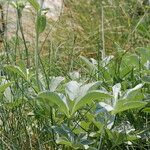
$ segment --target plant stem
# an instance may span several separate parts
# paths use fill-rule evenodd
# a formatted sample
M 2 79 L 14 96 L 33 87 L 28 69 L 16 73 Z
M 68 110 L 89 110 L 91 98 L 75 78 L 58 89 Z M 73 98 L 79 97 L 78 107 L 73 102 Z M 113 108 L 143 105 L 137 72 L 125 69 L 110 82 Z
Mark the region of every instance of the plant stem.
M 101 24 L 102 38 L 102 49 L 101 53 L 102 55 L 102 61 L 105 57 L 105 39 L 104 34 L 105 36 L 104 29 L 104 14 L 103 1 L 101 1 Z
M 27 68 L 29 68 L 29 54 L 26 42 L 23 30 L 21 19 L 22 13 L 20 9 L 21 8 L 17 8 L 17 9 L 18 23 L 22 37 L 24 46 L 25 48 L 26 58 Z
M 34 55 L 35 61 L 35 71 L 36 77 L 38 88 L 40 91 L 39 77 L 39 59 L 38 61 L 39 53 L 39 43 L 38 45 L 39 41 L 39 34 L 38 29 L 37 25 L 38 27 L 37 22 L 36 20 L 36 28 L 35 42 L 35 51 Z M 36 19 L 38 18 L 39 12 L 37 12 L 37 18 Z

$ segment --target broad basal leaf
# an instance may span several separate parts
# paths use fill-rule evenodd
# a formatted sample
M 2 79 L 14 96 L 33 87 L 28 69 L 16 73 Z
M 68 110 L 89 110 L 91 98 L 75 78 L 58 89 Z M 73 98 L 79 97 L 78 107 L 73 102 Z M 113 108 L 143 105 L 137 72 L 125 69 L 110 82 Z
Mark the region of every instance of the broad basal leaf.
M 89 91 L 94 90 L 96 90 L 101 83 L 102 82 L 92 82 L 94 83 L 90 83 L 80 86 L 78 98 L 81 98 L 86 95 Z
M 50 86 L 50 91 L 53 92 L 56 90 L 59 85 L 65 78 L 61 77 L 54 77 L 51 79 Z
M 148 102 L 140 101 L 131 101 L 122 100 L 118 101 L 118 103 L 116 105 L 116 106 L 112 112 L 114 114 L 116 114 L 130 109 L 141 108 L 143 108 L 147 103 Z
M 47 102 L 47 104 L 51 103 L 57 105 L 62 112 L 66 114 L 65 115 L 69 117 L 69 109 L 66 101 L 65 103 L 59 96 L 59 95 L 53 92 L 46 91 L 44 92 L 43 92 L 39 94 L 38 93 L 38 98 L 43 99 Z
M 123 97 L 123 99 L 129 99 L 127 100 L 131 99 L 129 100 L 134 100 L 135 96 L 140 93 L 142 93 L 140 91 L 143 86 L 143 84 L 139 84 L 133 88 L 128 90 Z M 137 99 L 137 98 L 136 97 L 136 99 Z
M 76 99 L 75 105 L 74 106 L 72 110 L 72 113 L 70 114 L 74 114 L 73 113 L 87 104 L 89 104 L 93 102 L 95 100 L 102 100 L 100 101 L 110 98 L 111 98 L 113 97 L 109 94 L 105 92 L 98 90 L 94 90 L 96 91 L 92 91 L 88 93 L 83 97 L 80 99 Z
M 66 84 L 65 93 L 66 91 L 66 93 L 69 97 L 69 99 L 73 101 L 75 99 L 79 96 L 80 88 L 80 84 L 78 82 L 74 81 L 70 81 L 70 82 Z
M 65 145 L 71 147 L 72 147 L 72 143 L 70 141 L 69 142 L 67 138 L 63 138 L 59 137 L 56 141 L 57 144 Z
M 99 105 L 109 112 L 113 110 L 115 109 L 110 105 L 103 102 L 99 102 Z

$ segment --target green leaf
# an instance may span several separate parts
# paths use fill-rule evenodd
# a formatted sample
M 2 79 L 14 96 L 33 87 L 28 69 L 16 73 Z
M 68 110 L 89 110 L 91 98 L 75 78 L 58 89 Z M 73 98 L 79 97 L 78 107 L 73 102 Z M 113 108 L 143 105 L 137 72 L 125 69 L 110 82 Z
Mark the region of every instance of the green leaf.
M 113 102 L 113 106 L 115 106 L 118 100 L 119 94 L 121 91 L 121 85 L 122 84 L 118 83 L 112 87 L 114 99 Z
M 17 100 L 6 103 L 5 106 L 8 110 L 17 108 L 23 104 L 26 100 L 26 99 L 21 100 L 23 99 L 17 99 Z
M 100 84 L 100 82 L 96 82 L 80 85 L 78 82 L 74 81 L 70 81 L 70 82 L 66 84 L 66 88 L 65 91 L 69 97 L 72 101 L 78 98 L 81 98 L 85 96 L 89 91 L 97 89 L 97 88 Z
M 90 122 L 82 121 L 81 120 L 80 125 L 83 129 L 88 130 L 91 123 Z
M 139 84 L 134 87 L 134 88 L 127 90 L 123 97 L 117 101 L 116 105 L 114 105 L 114 111 L 113 109 L 112 113 L 115 114 L 131 109 L 140 108 L 144 107 L 147 103 L 147 102 L 141 100 L 145 97 L 144 96 L 141 92 L 141 88 L 143 87 L 143 84 Z
M 69 117 L 69 109 L 67 103 L 68 102 L 66 102 L 62 99 L 60 97 L 57 93 L 46 91 L 39 93 L 37 98 L 40 99 L 44 99 L 45 101 L 44 102 L 48 104 L 49 102 L 50 105 L 53 104 L 57 105 L 63 113 L 65 113 L 66 116 Z
M 148 84 L 150 84 L 150 76 L 143 76 L 142 79 L 142 81 Z
M 13 82 L 8 82 L 8 83 L 1 85 L 0 86 L 0 93 L 3 93 L 12 83 Z
M 46 26 L 46 16 L 44 15 L 39 15 L 37 16 L 36 25 L 36 29 L 39 34 L 43 32 L 45 30 Z
M 141 47 L 139 48 L 137 48 L 137 52 L 139 53 L 143 64 L 150 60 L 150 49 L 149 48 L 145 48 Z
M 127 90 L 127 92 L 125 93 L 125 95 L 123 96 L 123 99 L 126 99 L 133 101 L 136 99 L 136 100 L 139 100 L 139 98 L 141 99 L 143 99 L 141 98 L 141 92 L 140 91 L 143 86 L 143 84 L 139 84 L 137 85 L 134 88 Z M 138 97 L 140 97 L 138 98 Z
M 101 63 L 103 68 L 104 67 L 107 66 L 114 57 L 113 55 L 109 55 L 111 56 L 106 56 L 102 61 Z
M 150 99 L 149 101 L 148 99 L 147 104 L 143 110 L 142 111 L 146 113 L 150 113 Z
M 103 102 L 99 102 L 99 105 L 109 112 L 113 110 L 115 109 L 110 105 Z
M 61 77 L 55 77 L 51 79 L 50 86 L 50 91 L 53 92 L 55 91 L 60 84 L 65 78 Z
M 112 112 L 114 114 L 116 114 L 130 109 L 141 108 L 143 108 L 147 103 L 148 102 L 140 101 L 131 101 L 122 100 L 118 101 L 118 102 L 116 106 Z
M 36 1 L 38 0 L 28 0 L 28 1 L 35 10 L 38 11 L 40 10 L 40 6 L 38 2 Z
M 17 6 L 16 2 L 11 2 L 10 5 L 16 9 L 17 7 Z
M 57 144 L 65 145 L 71 147 L 72 147 L 72 143 L 70 141 L 69 142 L 67 138 L 61 138 L 59 137 L 56 141 Z
M 84 83 L 81 87 L 80 85 L 79 96 L 81 97 L 85 96 L 87 93 L 93 90 L 99 89 L 97 88 L 100 86 L 101 82 L 91 82 L 93 83 L 89 83 L 84 85 Z
M 120 145 L 121 144 L 126 142 L 131 141 L 131 142 L 138 139 L 137 135 L 130 135 L 125 133 L 119 132 L 121 133 L 114 131 L 113 131 L 106 129 L 106 134 L 107 132 L 108 137 L 112 142 L 113 146 L 112 146 L 111 150 L 115 149 L 115 147 Z
M 139 67 L 139 59 L 138 55 L 129 53 L 125 55 L 127 56 L 123 58 L 126 60 L 124 60 L 127 65 L 130 66 L 134 66 L 135 68 Z
M 79 96 L 80 88 L 80 84 L 78 82 L 74 81 L 71 81 L 67 83 L 65 89 L 65 91 L 71 101 L 75 101 L 73 100 L 75 99 Z
M 81 108 L 87 104 L 91 104 L 94 100 L 102 100 L 106 99 L 111 98 L 113 97 L 109 94 L 103 91 L 97 90 L 93 91 L 92 91 L 88 93 L 83 97 L 80 99 L 81 98 L 77 99 L 76 100 L 74 107 L 73 105 L 72 113 L 70 114 L 74 114 L 77 110 Z
M 94 118 L 92 121 L 94 125 L 98 128 L 100 132 L 103 130 L 105 125 L 101 122 L 100 121 L 96 121 Z
M 143 112 L 148 113 L 150 113 L 150 107 L 147 107 L 143 109 Z
M 20 67 L 12 65 L 6 65 L 5 64 L 4 69 L 9 72 L 14 73 L 20 76 L 26 80 L 27 80 L 27 76 L 26 75 L 20 68 Z
M 79 57 L 83 60 L 84 64 L 85 62 L 85 66 L 86 64 L 88 68 L 91 72 L 96 70 L 97 69 L 95 64 L 94 64 L 87 59 L 86 57 L 82 56 Z

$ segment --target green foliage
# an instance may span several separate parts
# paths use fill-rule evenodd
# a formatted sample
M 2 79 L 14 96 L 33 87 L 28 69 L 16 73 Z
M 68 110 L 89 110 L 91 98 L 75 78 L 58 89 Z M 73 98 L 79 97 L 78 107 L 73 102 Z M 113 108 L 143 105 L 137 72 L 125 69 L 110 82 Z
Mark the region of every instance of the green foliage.
M 49 92 L 43 92 L 38 95 L 38 99 L 43 99 L 41 100 L 43 104 L 44 102 L 46 106 L 47 105 L 53 106 L 53 104 L 57 104 L 55 105 L 59 106 L 60 110 L 64 113 L 65 113 L 66 116 L 69 117 L 69 109 L 67 103 L 60 98 L 59 95 L 55 94 L 57 93 Z
M 1 85 L 0 86 L 0 93 L 3 93 L 6 89 L 7 88 L 13 83 L 9 82 Z
M 40 10 L 40 6 L 38 2 L 36 1 L 38 0 L 28 0 L 28 1 L 35 10 L 36 11 L 38 12 Z
M 23 69 L 22 71 L 21 68 L 17 66 L 11 65 L 5 65 L 4 67 L 7 72 L 10 73 L 8 72 L 16 74 L 23 78 L 23 79 L 27 80 L 27 75 L 28 77 L 27 72 L 28 71 L 24 72 L 23 73 Z
M 130 1 L 110 1 L 88 0 L 76 1 L 78 0 L 65 1 L 64 12 L 59 19 L 55 22 L 48 20 L 44 11 L 36 0 L 27 0 L 35 11 L 35 35 L 36 35 L 34 51 L 30 50 L 24 58 L 24 49 L 27 50 L 30 45 L 32 48 L 32 43 L 20 40 L 25 36 L 19 36 L 19 30 L 16 31 L 16 38 L 9 40 L 6 35 L 3 45 L 3 51 L 0 55 L 0 150 L 8 149 L 17 150 L 29 149 L 56 150 L 68 150 L 79 149 L 96 150 L 143 149 L 150 149 L 150 127 L 150 64 L 150 49 L 146 42 L 149 40 L 148 23 L 148 8 L 143 7 L 134 0 Z M 14 1 L 15 10 L 23 11 L 22 1 Z M 49 28 L 50 28 L 42 44 L 39 40 Z M 139 4 L 143 13 L 142 17 L 136 11 Z M 101 49 L 106 50 L 105 58 L 101 58 Z M 49 44 L 43 51 L 46 42 Z M 21 22 L 21 17 L 17 19 Z M 101 29 L 104 24 L 104 30 Z
M 46 26 L 46 16 L 44 15 L 38 15 L 37 17 L 36 24 L 36 28 L 38 29 L 36 29 L 38 33 L 41 33 L 45 30 Z

